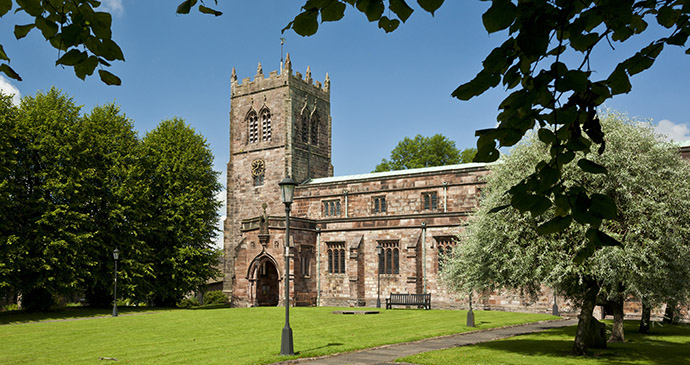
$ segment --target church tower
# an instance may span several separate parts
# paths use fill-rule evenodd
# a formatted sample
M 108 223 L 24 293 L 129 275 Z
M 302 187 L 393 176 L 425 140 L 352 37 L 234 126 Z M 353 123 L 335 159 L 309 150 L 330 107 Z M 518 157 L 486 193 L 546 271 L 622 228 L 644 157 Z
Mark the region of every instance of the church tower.
M 260 62 L 254 79 L 246 78 L 239 82 L 234 67 L 231 76 L 230 141 L 230 159 L 227 166 L 227 216 L 224 227 L 224 245 L 225 265 L 224 292 L 230 297 L 252 297 L 252 293 L 244 292 L 252 290 L 259 294 L 260 289 L 245 288 L 243 283 L 254 264 L 251 256 L 258 252 L 257 257 L 264 257 L 274 266 L 283 267 L 282 234 L 271 234 L 271 225 L 278 227 L 285 216 L 285 208 L 281 201 L 278 183 L 288 175 L 300 184 L 312 178 L 332 176 L 331 151 L 330 81 L 327 73 L 323 84 L 313 80 L 309 66 L 304 76 L 298 72 L 293 73 L 289 53 L 280 73 L 272 70 L 266 78 Z

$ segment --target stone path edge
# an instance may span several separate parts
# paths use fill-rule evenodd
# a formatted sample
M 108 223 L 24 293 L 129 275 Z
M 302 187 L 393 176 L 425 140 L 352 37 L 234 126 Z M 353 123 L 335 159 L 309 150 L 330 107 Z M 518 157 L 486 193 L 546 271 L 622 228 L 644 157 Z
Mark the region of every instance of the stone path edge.
M 546 320 L 512 325 L 469 331 L 447 335 L 431 337 L 418 340 L 381 345 L 353 351 L 336 353 L 322 356 L 299 358 L 272 363 L 271 365 L 288 365 L 314 361 L 322 359 L 327 359 L 340 356 L 347 354 L 351 354 L 392 347 L 397 346 L 426 342 L 450 337 L 467 335 L 490 332 L 506 329 L 515 328 L 545 323 L 564 322 L 572 320 L 574 318 L 565 318 Z M 472 345 L 483 342 L 488 342 L 483 340 L 477 340 L 457 347 Z M 492 338 L 490 341 L 518 336 L 522 334 L 516 334 L 511 336 Z

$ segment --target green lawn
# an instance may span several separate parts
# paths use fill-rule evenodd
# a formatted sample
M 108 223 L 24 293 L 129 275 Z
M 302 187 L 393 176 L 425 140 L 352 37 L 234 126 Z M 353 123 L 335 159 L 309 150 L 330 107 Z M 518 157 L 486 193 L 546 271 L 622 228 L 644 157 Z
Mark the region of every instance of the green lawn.
M 290 358 L 279 356 L 281 331 L 284 324 L 284 307 L 262 307 L 258 308 L 226 308 L 158 311 L 141 313 L 137 315 L 62 321 L 47 321 L 0 325 L 0 364 L 43 363 L 99 363 L 99 357 L 117 358 L 120 362 L 143 363 L 223 363 L 244 364 L 269 363 Z M 375 346 L 467 331 L 472 330 L 464 326 L 466 311 L 422 310 L 381 310 L 381 314 L 367 315 L 353 315 L 331 314 L 336 308 L 291 308 L 291 325 L 293 329 L 296 357 L 308 357 L 350 351 Z M 548 315 L 476 311 L 478 329 L 530 322 L 555 318 Z M 11 323 L 13 315 L 4 313 L 0 317 L 0 323 Z M 68 317 L 78 317 L 78 310 L 70 309 Z M 85 309 L 85 316 L 92 317 L 99 314 Z M 62 317 L 58 312 L 44 319 L 54 319 Z M 39 319 L 14 315 L 22 321 Z M 119 313 L 127 314 L 126 308 Z M 108 310 L 100 312 L 107 315 Z
M 399 359 L 399 361 L 421 364 L 574 364 L 578 365 L 597 364 L 690 364 L 690 325 L 668 326 L 655 326 L 651 335 L 641 335 L 636 332 L 639 325 L 638 321 L 625 322 L 626 344 L 610 344 L 606 350 L 592 350 L 592 356 L 584 357 L 573 357 L 568 355 L 575 335 L 575 326 L 551 330 L 540 333 L 521 336 L 469 346 L 429 352 Z

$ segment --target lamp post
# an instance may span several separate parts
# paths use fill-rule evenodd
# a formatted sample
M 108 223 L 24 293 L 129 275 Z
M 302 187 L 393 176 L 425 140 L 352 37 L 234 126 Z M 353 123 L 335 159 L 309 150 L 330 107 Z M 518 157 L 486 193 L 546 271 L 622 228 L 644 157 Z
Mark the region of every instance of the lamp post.
M 554 289 L 553 298 L 553 303 L 554 301 L 552 308 L 552 315 L 556 316 L 560 316 L 559 311 L 559 309 L 557 303 L 557 299 L 556 292 Z
M 467 314 L 467 321 L 466 326 L 469 327 L 475 327 L 475 322 L 474 315 L 472 307 L 472 292 L 470 292 L 469 297 L 469 310 Z
M 383 248 L 380 244 L 376 246 L 376 251 L 378 255 L 379 262 L 378 273 L 377 294 L 377 302 L 376 307 L 379 308 L 381 307 L 380 296 L 380 278 L 382 269 L 381 264 L 381 256 L 383 252 Z
M 113 305 L 112 316 L 114 317 L 118 316 L 117 299 L 117 265 L 119 257 L 119 252 L 120 252 L 116 247 L 113 251 L 114 265 L 114 301 Z
M 285 205 L 286 219 L 286 226 L 284 243 L 285 251 L 285 325 L 282 331 L 281 344 L 281 350 L 280 355 L 294 355 L 292 330 L 289 323 L 289 249 L 290 227 L 290 217 L 291 205 L 293 201 L 294 191 L 297 184 L 295 181 L 288 176 L 279 183 L 281 191 L 281 196 L 282 200 Z

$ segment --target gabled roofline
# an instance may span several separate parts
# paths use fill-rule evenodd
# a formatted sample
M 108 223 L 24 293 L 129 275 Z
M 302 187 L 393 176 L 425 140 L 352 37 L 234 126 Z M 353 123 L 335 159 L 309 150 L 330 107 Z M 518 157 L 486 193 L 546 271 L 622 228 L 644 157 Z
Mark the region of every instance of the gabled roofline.
M 379 172 L 331 177 L 309 179 L 299 186 L 310 186 L 326 184 L 341 183 L 365 180 L 382 179 L 392 177 L 414 176 L 447 172 L 458 171 L 474 171 L 488 168 L 491 163 L 465 163 L 463 164 L 449 165 L 419 168 L 402 170 Z

